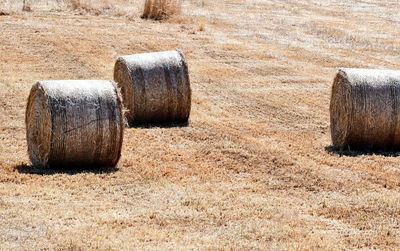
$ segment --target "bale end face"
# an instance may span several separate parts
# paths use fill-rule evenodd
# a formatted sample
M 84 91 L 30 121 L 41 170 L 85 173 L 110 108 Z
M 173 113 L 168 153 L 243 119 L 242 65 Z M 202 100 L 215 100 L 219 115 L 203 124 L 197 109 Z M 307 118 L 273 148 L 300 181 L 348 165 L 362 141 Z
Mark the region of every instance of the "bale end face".
M 332 142 L 334 147 L 342 149 L 347 146 L 348 142 L 347 139 L 348 135 L 350 110 L 350 84 L 347 79 L 346 73 L 340 69 L 335 78 L 332 87 L 330 106 L 330 120 L 331 134 Z
M 51 147 L 52 132 L 51 127 L 52 129 L 51 113 L 50 108 L 47 102 L 48 98 L 45 91 L 38 82 L 31 89 L 27 104 L 26 113 L 26 121 L 25 119 L 27 129 L 26 134 L 28 145 L 28 149 L 29 157 L 33 165 L 38 166 L 46 166 L 48 163 Z
M 123 102 L 125 109 L 125 117 L 127 121 L 128 125 L 134 124 L 135 106 L 134 107 L 135 101 L 135 92 L 133 84 L 125 84 L 128 83 L 133 83 L 132 76 L 131 78 L 131 73 L 128 67 L 128 63 L 126 61 L 123 57 L 119 57 L 116 62 L 114 68 L 114 80 L 120 88 Z

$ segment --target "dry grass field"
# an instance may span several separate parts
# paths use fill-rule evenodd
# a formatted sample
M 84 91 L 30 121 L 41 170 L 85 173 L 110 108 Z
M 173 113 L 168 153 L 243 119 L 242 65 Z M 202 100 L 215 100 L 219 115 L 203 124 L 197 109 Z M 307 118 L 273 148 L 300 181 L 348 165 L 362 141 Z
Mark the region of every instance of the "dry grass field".
M 166 249 L 237 250 L 261 249 L 266 250 L 398 250 L 400 245 L 400 160 L 397 153 L 337 152 L 330 147 L 329 110 L 330 88 L 338 67 L 360 67 L 386 69 L 400 69 L 399 13 L 400 3 L 396 0 L 379 1 L 375 0 L 268 0 L 184 1 L 181 15 L 161 22 L 141 19 L 143 1 L 108 0 L 105 6 L 75 10 L 45 4 L 39 7 L 32 4 L 30 12 L 13 11 L 0 16 L 0 250 L 162 250 Z M 115 60 L 120 55 L 179 48 L 185 53 L 189 66 L 193 95 L 191 119 L 188 126 L 154 126 L 126 129 L 121 159 L 117 168 L 46 170 L 30 166 L 25 137 L 24 112 L 30 87 L 38 79 L 112 79 Z

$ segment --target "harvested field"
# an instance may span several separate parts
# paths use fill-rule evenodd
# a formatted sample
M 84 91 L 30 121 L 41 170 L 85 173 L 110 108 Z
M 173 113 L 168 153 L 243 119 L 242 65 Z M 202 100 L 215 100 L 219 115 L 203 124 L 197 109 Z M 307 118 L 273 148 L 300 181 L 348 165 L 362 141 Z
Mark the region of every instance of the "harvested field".
M 124 250 L 147 249 L 215 249 L 330 250 L 372 249 L 395 250 L 400 244 L 400 160 L 397 152 L 337 152 L 330 147 L 329 106 L 331 87 L 338 68 L 348 67 L 399 69 L 400 42 L 398 38 L 400 22 L 398 1 L 285 0 L 247 1 L 243 0 L 201 1 L 188 0 L 183 3 L 181 16 L 160 22 L 141 19 L 143 1 L 128 1 L 133 12 L 122 15 L 112 11 L 94 13 L 65 9 L 32 7 L 32 12 L 13 12 L 0 18 L 0 250 Z M 113 67 L 118 56 L 155 51 L 171 50 L 176 48 L 183 50 L 189 67 L 192 92 L 192 103 L 189 126 L 126 128 L 119 165 L 115 169 L 47 170 L 31 167 L 27 152 L 24 119 L 26 101 L 30 88 L 39 79 L 113 79 Z M 115 0 L 120 7 L 124 2 Z

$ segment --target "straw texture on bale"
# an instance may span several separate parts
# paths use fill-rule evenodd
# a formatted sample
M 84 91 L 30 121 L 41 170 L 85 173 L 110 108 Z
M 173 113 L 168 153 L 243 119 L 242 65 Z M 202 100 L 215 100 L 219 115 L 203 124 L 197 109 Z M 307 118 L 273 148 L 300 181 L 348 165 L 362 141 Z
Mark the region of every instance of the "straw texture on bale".
M 26 132 L 29 156 L 33 165 L 42 166 L 115 166 L 120 158 L 123 135 L 123 127 L 124 123 L 122 111 L 122 102 L 115 84 L 111 81 L 93 80 L 60 80 L 58 81 L 40 81 L 32 86 L 28 100 L 26 112 Z
M 330 107 L 331 127 L 331 135 L 333 144 L 335 148 L 366 149 L 399 149 L 400 145 L 400 71 L 361 69 L 340 69 L 333 82 Z
M 148 123 L 171 122 L 186 122 L 189 117 L 191 106 L 191 90 L 187 64 L 183 55 L 179 50 L 172 51 L 157 52 L 123 56 L 119 57 L 115 65 L 114 72 L 114 79 L 118 84 L 121 89 L 125 108 L 128 110 L 126 114 L 129 125 Z

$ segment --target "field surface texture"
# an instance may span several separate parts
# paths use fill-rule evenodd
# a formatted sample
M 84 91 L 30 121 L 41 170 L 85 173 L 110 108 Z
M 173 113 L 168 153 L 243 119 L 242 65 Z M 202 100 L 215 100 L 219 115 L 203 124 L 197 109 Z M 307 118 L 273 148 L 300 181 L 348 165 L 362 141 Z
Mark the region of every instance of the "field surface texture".
M 29 11 L 21 12 L 22 1 L 0 1 L 4 9 L 0 17 L 0 250 L 151 250 L 214 249 L 313 250 L 397 250 L 400 244 L 400 160 L 397 153 L 375 152 L 335 151 L 331 146 L 329 122 L 329 101 L 333 79 L 339 67 L 356 67 L 386 69 L 399 69 L 400 41 L 400 2 L 369 0 L 270 0 L 184 1 L 181 15 L 162 21 L 141 20 L 143 1 L 96 1 L 72 8 L 55 1 L 32 1 Z M 121 55 L 176 49 L 184 51 L 188 63 L 193 94 L 189 126 L 147 126 L 126 129 L 120 162 L 116 168 L 48 170 L 32 167 L 28 158 L 24 124 L 26 102 L 31 86 L 38 80 L 71 79 L 112 79 L 115 60 Z

